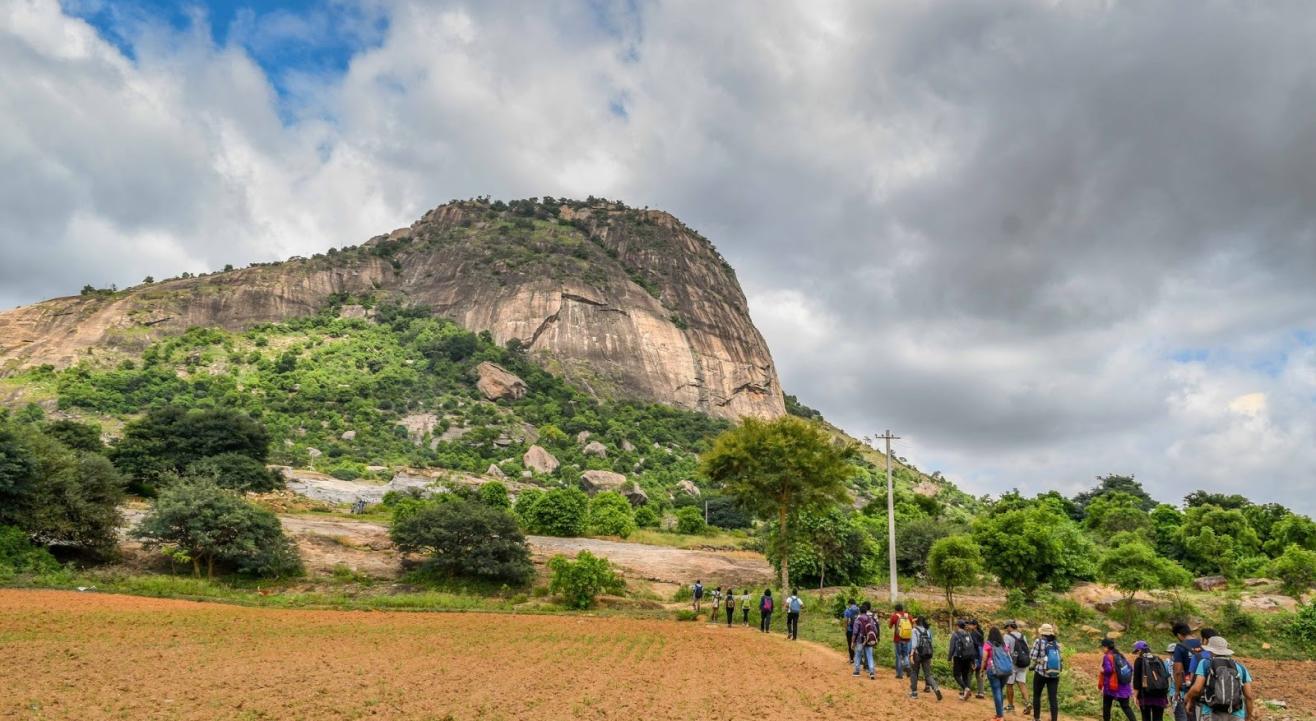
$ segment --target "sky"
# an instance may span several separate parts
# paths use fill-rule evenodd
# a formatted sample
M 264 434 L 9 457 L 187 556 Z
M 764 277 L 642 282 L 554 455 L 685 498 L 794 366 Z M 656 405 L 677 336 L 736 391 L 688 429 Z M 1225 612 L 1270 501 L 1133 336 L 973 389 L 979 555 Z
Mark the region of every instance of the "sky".
M 743 2 L 336 0 L 325 2 L 0 1 L 0 309 L 102 286 L 319 252 L 409 224 L 426 210 L 454 198 L 594 195 L 669 211 L 711 239 L 736 268 L 754 320 L 769 341 L 785 388 L 858 437 L 892 429 L 898 454 L 976 494 L 1083 490 L 1107 473 L 1133 474 L 1159 499 L 1176 503 L 1194 488 L 1234 492 L 1316 513 L 1316 58 L 1316 17 L 1306 2 L 971 0 Z

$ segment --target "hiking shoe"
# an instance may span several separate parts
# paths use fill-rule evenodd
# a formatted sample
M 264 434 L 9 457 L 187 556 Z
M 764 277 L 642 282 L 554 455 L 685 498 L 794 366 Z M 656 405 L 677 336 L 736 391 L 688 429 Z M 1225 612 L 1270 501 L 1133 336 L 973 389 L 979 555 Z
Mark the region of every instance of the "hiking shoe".
M 940 689 L 936 689 L 933 691 L 937 700 L 939 703 L 942 699 L 942 693 Z
M 932 692 L 933 690 L 931 686 L 926 684 L 923 690 L 925 692 Z
M 985 695 L 981 693 L 976 693 L 975 696 L 976 699 L 984 699 Z
M 874 680 L 876 679 L 876 675 L 874 674 L 870 674 L 869 676 L 870 680 Z
M 852 673 L 853 678 L 854 677 L 859 677 L 860 675 L 861 674 L 857 671 L 856 671 Z
M 1014 710 L 1014 706 L 1012 705 L 1007 705 L 1003 708 L 1005 712 L 1013 712 Z
M 913 699 L 917 699 L 918 697 L 918 693 L 916 692 L 909 692 L 909 697 Z

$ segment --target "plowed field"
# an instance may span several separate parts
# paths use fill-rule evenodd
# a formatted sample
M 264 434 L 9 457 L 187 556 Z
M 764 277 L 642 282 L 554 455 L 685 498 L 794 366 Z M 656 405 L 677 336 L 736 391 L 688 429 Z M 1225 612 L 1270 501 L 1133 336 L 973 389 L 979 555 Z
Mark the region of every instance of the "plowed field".
M 0 718 L 97 720 L 102 719 L 628 719 L 835 719 L 982 721 L 991 711 L 983 705 L 908 699 L 887 670 L 876 682 L 852 678 L 838 653 L 745 629 L 689 623 L 586 617 L 273 610 L 133 597 L 63 592 L 2 590 L 0 600 Z

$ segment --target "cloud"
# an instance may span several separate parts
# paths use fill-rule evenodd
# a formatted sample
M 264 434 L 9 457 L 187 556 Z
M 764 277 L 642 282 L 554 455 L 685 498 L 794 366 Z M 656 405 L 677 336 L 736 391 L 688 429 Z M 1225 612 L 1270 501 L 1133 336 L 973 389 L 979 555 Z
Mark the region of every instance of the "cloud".
M 1316 22 L 1303 3 L 1206 3 L 1185 14 L 1179 3 L 1065 3 L 995 0 L 945 4 L 785 3 L 771 11 L 736 3 L 574 3 L 358 2 L 307 13 L 196 15 L 180 25 L 123 9 L 114 33 L 65 14 L 54 1 L 22 0 L 0 8 L 0 165 L 0 303 L 26 302 L 80 288 L 313 252 L 407 224 L 429 207 L 458 196 L 596 195 L 670 210 L 710 237 L 736 267 L 789 390 L 858 434 L 889 427 L 904 437 L 900 452 L 927 469 L 941 469 L 974 492 L 1083 488 L 1101 473 L 1134 473 L 1167 501 L 1198 487 L 1235 488 L 1312 511 L 1316 361 L 1310 343 L 1316 300 L 1316 122 L 1306 110 L 1316 101 Z M 341 57 L 295 51 L 328 34 Z

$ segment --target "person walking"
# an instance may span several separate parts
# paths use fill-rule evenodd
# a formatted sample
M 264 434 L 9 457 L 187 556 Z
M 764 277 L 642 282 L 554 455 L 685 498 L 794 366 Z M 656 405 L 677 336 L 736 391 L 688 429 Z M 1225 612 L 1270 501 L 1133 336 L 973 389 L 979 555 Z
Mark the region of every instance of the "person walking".
M 697 580 L 692 588 L 693 606 L 694 612 L 697 616 L 701 610 L 701 604 L 704 593 L 704 589 L 701 580 Z
M 879 631 L 876 619 L 871 612 L 871 604 L 865 601 L 860 608 L 860 612 L 856 617 L 854 628 L 854 635 L 853 676 L 859 676 L 861 665 L 867 668 L 870 680 L 875 680 L 876 676 L 875 670 L 874 651 L 879 639 Z
M 1002 721 L 1004 714 L 1004 688 L 1014 676 L 1014 665 L 1013 660 L 1006 650 L 1004 637 L 999 627 L 991 626 L 988 631 L 982 654 L 983 659 L 982 666 L 991 690 L 995 712 L 995 721 Z
M 720 605 L 722 597 L 722 590 L 720 586 L 718 586 L 713 591 L 711 595 L 712 603 L 712 608 L 711 619 L 713 623 L 716 623 L 720 614 Z
M 768 633 L 770 629 L 771 618 L 774 608 L 773 600 L 770 589 L 766 589 L 759 600 L 760 622 L 760 631 L 763 633 Z
M 1196 721 L 1195 709 L 1189 708 L 1183 701 L 1186 693 L 1193 681 L 1192 677 L 1196 667 L 1195 661 L 1199 661 L 1201 657 L 1201 641 L 1194 637 L 1188 624 L 1181 621 L 1173 624 L 1172 631 L 1178 640 L 1171 655 L 1173 674 L 1172 679 L 1175 691 L 1176 700 L 1173 711 L 1175 721 Z
M 742 593 L 737 599 L 742 612 L 742 622 L 745 627 L 748 627 L 750 608 L 750 602 L 751 598 L 749 589 L 745 588 Z
M 1113 639 L 1106 638 L 1101 640 L 1101 646 L 1104 650 L 1099 678 L 1099 685 L 1103 698 L 1103 721 L 1110 721 L 1113 704 L 1118 703 L 1128 721 L 1135 721 L 1129 701 L 1132 694 L 1133 669 L 1124 656 L 1119 652 Z
M 892 632 L 894 647 L 896 679 L 901 679 L 908 663 L 914 623 L 912 616 L 904 610 L 903 604 L 896 603 L 893 611 L 888 620 L 888 625 Z
M 926 617 L 921 616 L 916 621 L 912 630 L 909 673 L 910 677 L 910 698 L 917 698 L 919 676 L 921 670 L 925 684 L 925 689 L 933 692 L 938 702 L 942 700 L 942 693 L 932 671 L 932 665 L 934 650 L 934 641 L 933 634 Z
M 845 631 L 847 647 L 847 658 L 852 658 L 854 653 L 854 622 L 859 612 L 859 607 L 854 598 L 850 598 L 846 608 L 843 613 L 843 618 L 845 626 Z
M 1038 631 L 1038 638 L 1034 641 L 1032 653 L 1033 686 L 1032 703 L 1033 721 L 1040 721 L 1042 691 L 1046 690 L 1051 721 L 1058 721 L 1058 691 L 1063 662 L 1061 646 L 1057 639 L 1055 628 L 1050 624 L 1042 624 Z
M 734 615 L 736 604 L 736 597 L 733 589 L 728 588 L 725 601 L 725 609 L 726 623 L 727 627 L 732 627 L 734 619 Z
M 1136 655 L 1133 665 L 1133 680 L 1132 685 L 1135 691 L 1135 701 L 1140 710 L 1142 721 L 1162 721 L 1165 710 L 1169 704 L 1169 697 L 1173 681 L 1165 663 L 1152 652 L 1146 641 L 1139 640 L 1134 644 L 1133 651 Z
M 1013 663 L 1014 672 L 1006 683 L 1007 699 L 1005 708 L 1007 712 L 1014 712 L 1015 690 L 1018 686 L 1019 696 L 1024 706 L 1024 715 L 1031 713 L 1031 706 L 1028 700 L 1025 687 L 1028 669 L 1031 664 L 1031 655 L 1027 640 L 1019 629 L 1017 620 L 1008 620 L 1005 625 L 1006 630 L 1004 639 L 1006 651 Z
M 957 622 L 957 627 L 950 639 L 948 654 L 949 660 L 952 666 L 953 677 L 960 690 L 960 701 L 967 701 L 972 692 L 971 685 L 974 661 L 976 657 L 973 638 L 967 627 L 967 621 L 962 619 Z
M 1229 721 L 1254 719 L 1254 693 L 1252 687 L 1252 676 L 1246 666 L 1237 660 L 1224 637 L 1214 634 L 1204 644 L 1204 650 L 1210 653 L 1210 658 L 1202 658 L 1194 671 L 1194 681 L 1186 696 L 1185 703 L 1190 706 L 1199 705 L 1196 710 L 1200 721 Z
M 984 673 L 982 648 L 985 642 L 985 637 L 977 619 L 970 619 L 968 629 L 973 639 L 976 656 L 973 667 L 973 674 L 976 685 L 975 695 L 977 699 L 985 698 L 983 691 L 983 677 Z
M 798 628 L 800 613 L 802 609 L 802 600 L 798 595 L 798 590 L 793 588 L 790 596 L 786 599 L 785 603 L 787 615 L 786 619 L 786 630 L 788 639 L 793 640 L 798 640 Z

